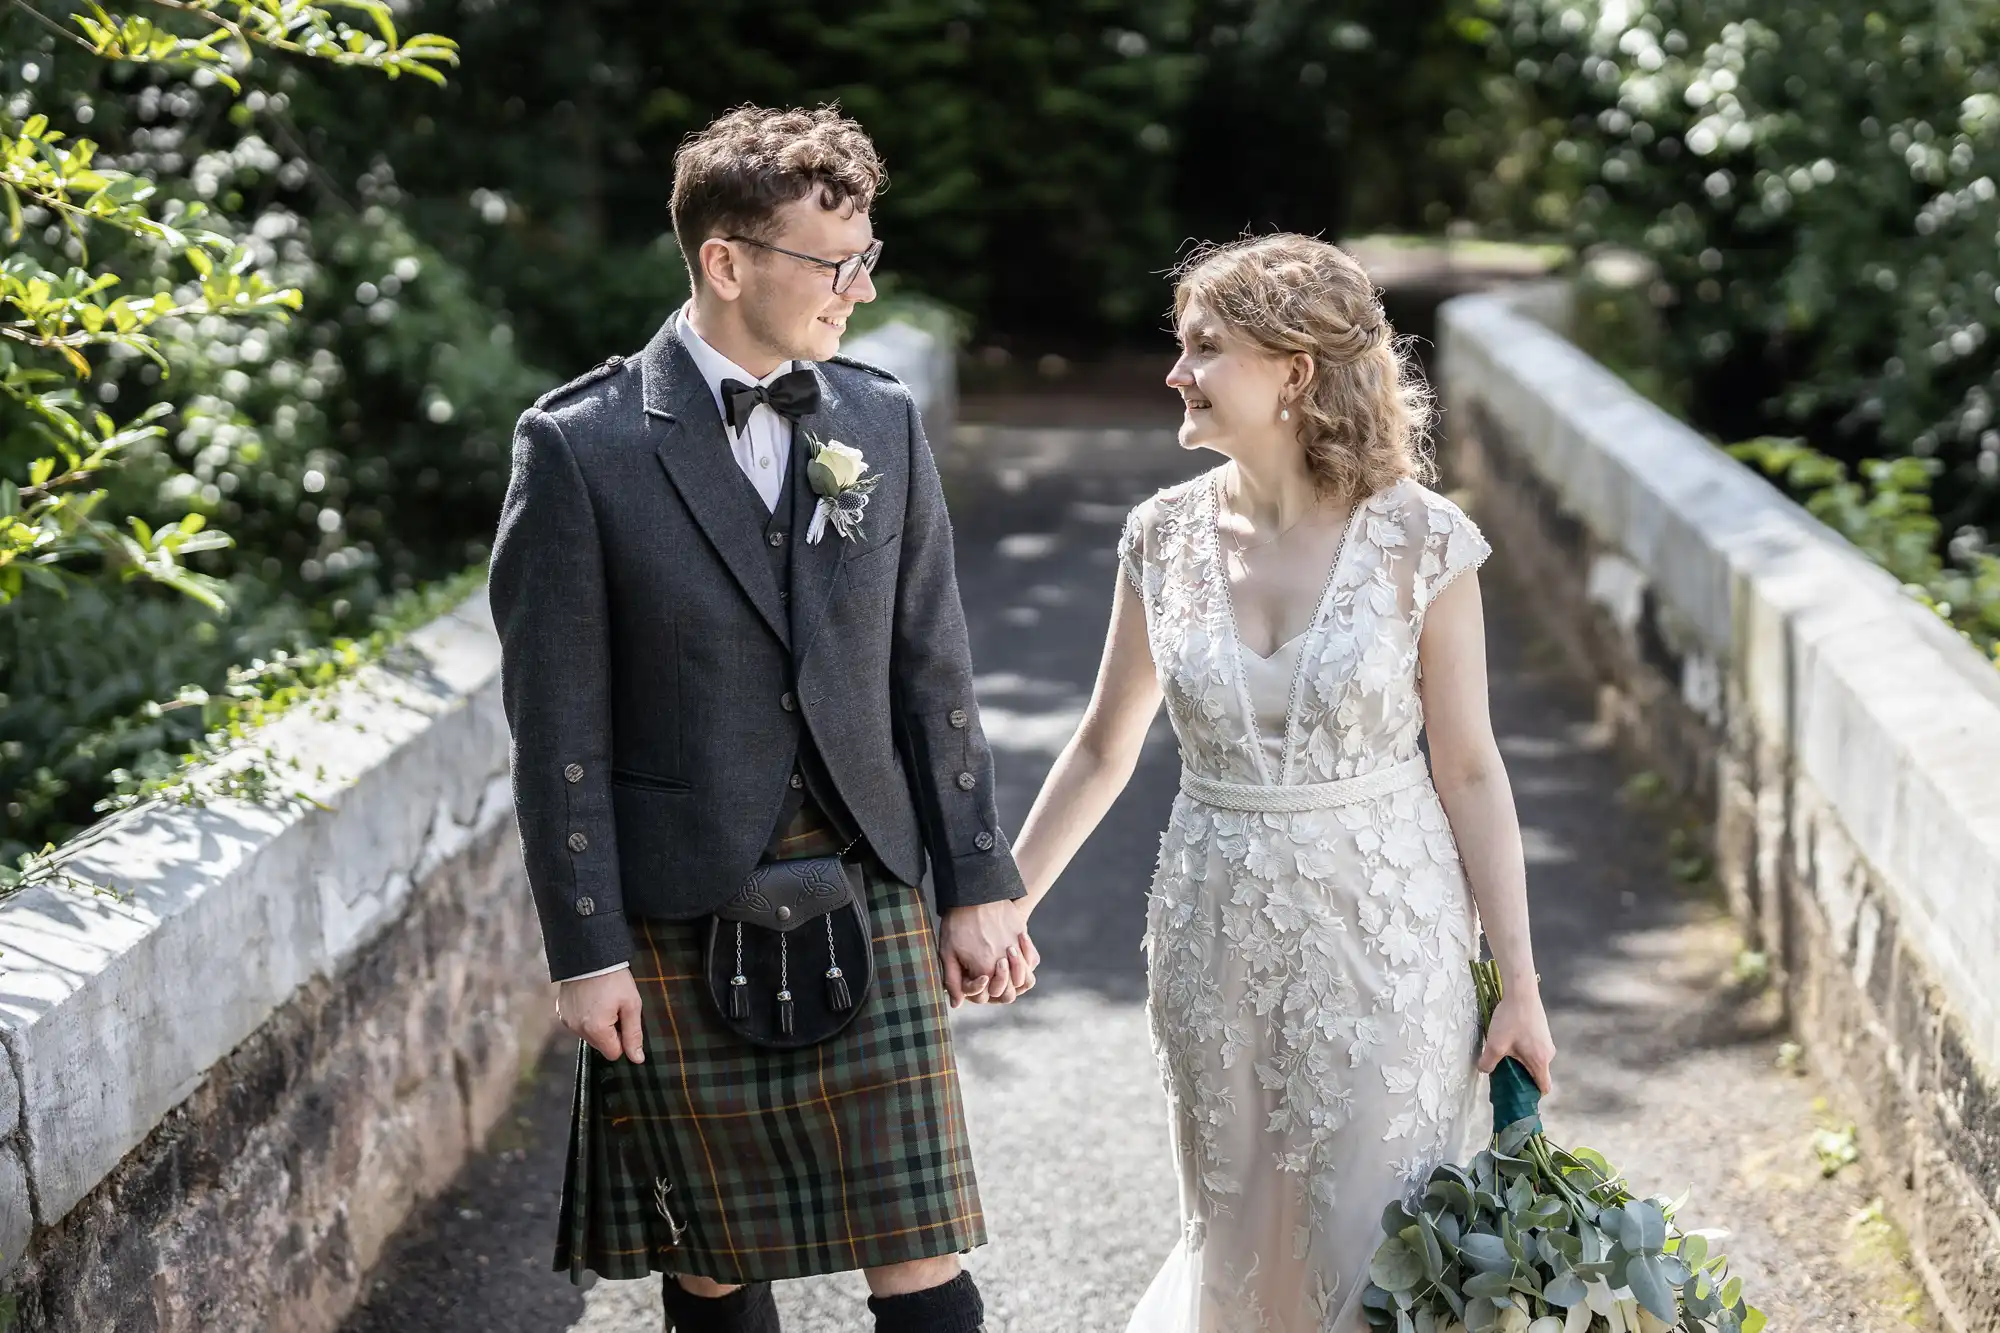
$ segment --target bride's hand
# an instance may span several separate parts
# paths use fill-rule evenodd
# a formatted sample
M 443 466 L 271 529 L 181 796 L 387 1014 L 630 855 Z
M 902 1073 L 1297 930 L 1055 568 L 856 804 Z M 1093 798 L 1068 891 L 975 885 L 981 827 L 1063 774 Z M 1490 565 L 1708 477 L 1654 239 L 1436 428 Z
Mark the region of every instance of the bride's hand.
M 1488 1026 L 1486 1043 L 1478 1064 L 1481 1072 L 1491 1074 L 1505 1057 L 1512 1056 L 1526 1068 L 1544 1096 L 1552 1094 L 1555 1088 L 1551 1072 L 1555 1049 L 1546 1014 L 1538 990 L 1508 991 L 1497 1005 Z

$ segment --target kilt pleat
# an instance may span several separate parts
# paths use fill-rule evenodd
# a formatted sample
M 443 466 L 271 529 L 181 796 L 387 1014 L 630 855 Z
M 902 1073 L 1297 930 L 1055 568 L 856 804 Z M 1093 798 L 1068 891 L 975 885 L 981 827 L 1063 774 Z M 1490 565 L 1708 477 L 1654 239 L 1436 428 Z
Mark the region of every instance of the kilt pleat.
M 706 922 L 635 920 L 633 971 L 641 996 L 646 1062 L 607 1061 L 581 1042 L 555 1266 L 579 1281 L 585 1269 L 615 1280 L 661 1271 L 733 1283 L 776 1280 L 879 1266 L 969 1250 L 986 1242 L 931 919 L 919 891 L 886 875 L 871 861 L 865 877 L 875 952 L 875 987 L 850 1027 L 825 1043 L 792 1052 L 751 1047 L 720 1024 L 703 980 Z M 819 984 L 818 968 L 806 968 L 807 984 Z

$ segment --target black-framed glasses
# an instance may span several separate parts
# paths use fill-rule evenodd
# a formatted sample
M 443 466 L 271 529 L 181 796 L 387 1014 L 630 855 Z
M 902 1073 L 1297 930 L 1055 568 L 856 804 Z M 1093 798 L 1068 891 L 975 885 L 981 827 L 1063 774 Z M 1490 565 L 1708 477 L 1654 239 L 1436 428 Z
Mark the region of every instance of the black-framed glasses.
M 840 260 L 832 260 L 783 248 L 750 238 L 732 234 L 722 239 L 764 249 L 832 270 L 833 274 L 832 290 L 837 294 L 846 294 L 862 271 L 873 272 L 879 260 L 884 242 L 878 237 L 864 250 Z

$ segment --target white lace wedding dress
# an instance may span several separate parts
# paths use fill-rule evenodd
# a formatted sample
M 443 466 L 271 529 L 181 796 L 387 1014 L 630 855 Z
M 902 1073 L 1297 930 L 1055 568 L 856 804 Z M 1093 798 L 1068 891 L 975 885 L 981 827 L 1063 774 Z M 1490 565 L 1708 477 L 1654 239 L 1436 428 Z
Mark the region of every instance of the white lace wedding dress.
M 1358 1309 L 1384 1206 L 1419 1184 L 1437 1162 L 1469 1158 L 1491 1126 L 1480 1112 L 1476 999 L 1467 961 L 1476 956 L 1479 927 L 1452 833 L 1419 751 L 1418 647 L 1426 606 L 1455 576 L 1482 563 L 1490 548 L 1457 505 L 1408 480 L 1368 498 L 1352 515 L 1308 630 L 1264 660 L 1240 643 L 1218 539 L 1218 471 L 1160 493 L 1133 511 L 1119 542 L 1120 566 L 1144 602 L 1149 641 L 1185 767 L 1149 896 L 1149 1022 L 1170 1100 L 1184 1234 L 1133 1316 L 1128 1333 L 1345 1333 L 1366 1328 Z

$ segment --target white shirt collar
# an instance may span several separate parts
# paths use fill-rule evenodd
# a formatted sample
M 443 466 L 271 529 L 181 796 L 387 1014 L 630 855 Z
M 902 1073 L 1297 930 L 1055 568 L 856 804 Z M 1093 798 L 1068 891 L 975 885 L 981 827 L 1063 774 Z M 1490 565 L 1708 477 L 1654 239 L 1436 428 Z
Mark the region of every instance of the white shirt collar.
M 693 304 L 691 300 L 677 314 L 677 333 L 711 391 L 719 415 L 727 422 L 727 414 L 722 401 L 721 383 L 725 379 L 736 379 L 747 384 L 768 385 L 798 365 L 796 361 L 787 361 L 761 379 L 752 375 L 707 342 L 696 329 L 689 314 Z

